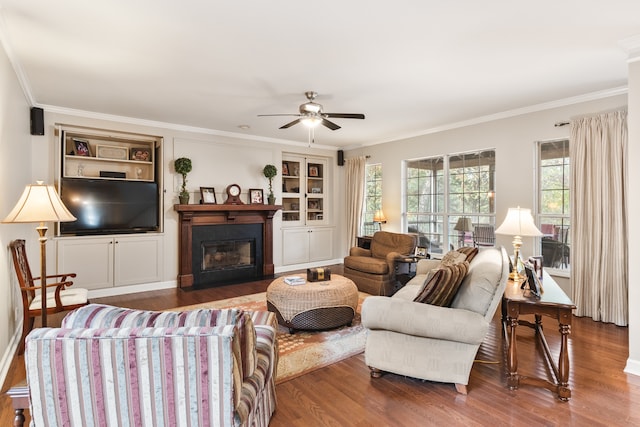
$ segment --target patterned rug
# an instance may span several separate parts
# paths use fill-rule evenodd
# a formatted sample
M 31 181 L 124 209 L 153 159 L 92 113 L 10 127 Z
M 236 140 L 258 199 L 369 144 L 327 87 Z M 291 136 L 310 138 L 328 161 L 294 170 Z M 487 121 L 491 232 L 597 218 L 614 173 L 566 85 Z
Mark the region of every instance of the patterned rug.
M 279 360 L 277 372 L 276 383 L 281 383 L 363 352 L 365 344 L 366 330 L 361 324 L 360 313 L 363 300 L 370 295 L 363 293 L 359 293 L 359 304 L 351 326 L 346 326 L 326 331 L 298 331 L 294 334 L 290 334 L 287 328 L 279 325 L 277 336 L 279 348 Z M 215 308 L 228 308 L 235 307 L 247 310 L 266 310 L 266 292 L 183 307 L 176 309 Z

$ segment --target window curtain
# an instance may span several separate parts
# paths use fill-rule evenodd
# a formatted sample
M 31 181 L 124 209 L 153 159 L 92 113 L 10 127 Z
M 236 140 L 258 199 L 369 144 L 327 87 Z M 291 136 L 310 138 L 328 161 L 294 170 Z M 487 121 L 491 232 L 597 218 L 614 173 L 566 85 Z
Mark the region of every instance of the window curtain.
M 364 196 L 365 180 L 366 156 L 360 156 L 358 157 L 345 160 L 346 172 L 346 195 L 347 229 L 348 247 L 354 246 L 356 241 L 356 237 L 359 232 L 363 206 Z
M 627 167 L 626 156 L 628 140 L 626 111 L 617 111 L 571 121 L 570 157 L 571 165 L 571 274 L 572 298 L 577 308 L 575 312 L 576 316 L 587 316 L 595 320 L 623 326 L 628 325 L 628 297 L 626 187 Z

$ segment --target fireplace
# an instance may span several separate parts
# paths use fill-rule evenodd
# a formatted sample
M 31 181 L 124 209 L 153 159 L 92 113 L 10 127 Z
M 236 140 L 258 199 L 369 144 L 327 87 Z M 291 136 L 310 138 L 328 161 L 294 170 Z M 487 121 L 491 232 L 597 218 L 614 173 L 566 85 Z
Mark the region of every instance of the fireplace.
M 179 213 L 180 226 L 179 233 L 179 264 L 178 285 L 182 288 L 194 286 L 218 286 L 274 276 L 272 217 L 283 206 L 275 205 L 219 205 L 215 204 L 189 205 L 176 204 L 173 209 Z
M 194 286 L 225 284 L 259 279 L 263 277 L 262 224 L 223 224 L 217 225 L 195 226 L 192 230 L 192 250 L 193 282 Z

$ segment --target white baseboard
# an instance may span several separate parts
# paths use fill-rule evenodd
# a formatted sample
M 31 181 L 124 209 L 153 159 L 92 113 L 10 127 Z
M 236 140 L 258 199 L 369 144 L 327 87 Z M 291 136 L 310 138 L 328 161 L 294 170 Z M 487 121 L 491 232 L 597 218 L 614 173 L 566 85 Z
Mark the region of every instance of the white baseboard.
M 632 374 L 638 376 L 640 376 L 640 361 L 638 360 L 629 359 L 627 360 L 627 364 L 625 367 L 624 372 L 628 374 Z
M 321 267 L 329 265 L 338 264 L 343 264 L 343 258 L 338 258 L 340 259 L 326 260 L 317 262 L 300 264 L 288 265 L 280 266 L 275 268 L 275 273 L 283 273 L 291 271 L 304 269 L 309 268 Z
M 3 386 L 2 389 L 9 389 L 9 384 L 5 384 L 6 378 L 15 354 L 17 350 L 20 340 L 22 333 L 22 320 L 20 320 L 7 348 L 0 361 L 0 382 Z
M 101 289 L 89 290 L 88 295 L 89 299 L 129 294 L 134 293 L 158 290 L 163 289 L 177 288 L 177 283 L 176 279 L 171 281 L 159 282 L 126 286 L 120 286 Z

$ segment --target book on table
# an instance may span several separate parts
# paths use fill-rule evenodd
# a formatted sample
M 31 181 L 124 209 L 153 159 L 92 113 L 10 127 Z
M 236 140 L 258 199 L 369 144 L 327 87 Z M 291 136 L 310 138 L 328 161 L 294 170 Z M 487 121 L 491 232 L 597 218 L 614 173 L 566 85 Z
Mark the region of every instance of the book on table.
M 306 282 L 307 281 L 303 278 L 298 276 L 288 276 L 284 278 L 284 282 L 292 286 L 305 284 Z

